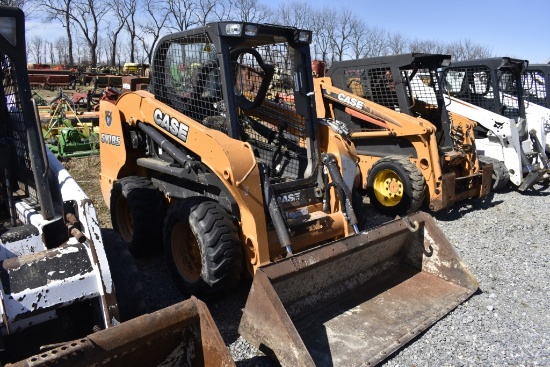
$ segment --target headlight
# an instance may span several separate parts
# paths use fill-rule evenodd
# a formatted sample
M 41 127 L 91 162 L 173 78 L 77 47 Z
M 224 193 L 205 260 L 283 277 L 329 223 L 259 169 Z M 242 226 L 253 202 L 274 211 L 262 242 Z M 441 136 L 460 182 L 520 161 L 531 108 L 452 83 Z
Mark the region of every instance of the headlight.
M 310 43 L 312 38 L 312 33 L 309 31 L 301 30 L 297 30 L 294 38 L 295 42 L 300 43 Z
M 256 25 L 249 24 L 245 26 L 245 32 L 244 32 L 246 36 L 256 36 L 258 32 L 258 26 Z
M 229 23 L 231 24 L 226 24 L 225 29 L 225 31 L 226 35 L 233 36 L 241 36 L 242 32 L 242 24 L 238 23 Z

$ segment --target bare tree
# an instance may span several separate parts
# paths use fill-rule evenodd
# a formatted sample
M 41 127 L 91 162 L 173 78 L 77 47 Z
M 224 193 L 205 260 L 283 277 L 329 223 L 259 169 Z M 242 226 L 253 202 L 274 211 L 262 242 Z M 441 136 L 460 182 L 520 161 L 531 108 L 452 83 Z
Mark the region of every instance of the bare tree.
M 41 58 L 44 41 L 40 36 L 36 35 L 35 34 L 28 42 L 27 49 L 30 55 L 35 62 L 39 64 L 42 63 L 42 58 Z
M 36 10 L 38 4 L 34 1 L 26 0 L 0 0 L 0 5 L 3 6 L 17 7 L 23 10 L 25 14 L 25 18 L 28 19 L 32 18 L 34 13 Z
M 314 36 L 313 41 L 313 54 L 315 59 L 319 59 L 326 62 L 329 61 L 329 57 L 333 26 L 333 22 L 334 18 L 332 10 L 326 8 L 320 11 L 316 11 L 311 15 L 312 20 L 311 27 Z
M 280 4 L 272 15 L 272 23 L 281 24 L 302 29 L 310 29 L 312 26 L 312 17 L 306 16 L 305 15 L 315 13 L 308 2 L 302 1 L 293 2 L 289 0 L 278 3 Z
M 92 67 L 97 66 L 97 50 L 102 22 L 109 9 L 109 3 L 101 0 L 75 0 L 71 16 L 72 20 L 80 29 L 87 43 L 89 49 L 90 61 Z
M 477 59 L 484 58 L 492 56 L 492 54 L 491 50 L 484 46 L 473 42 L 473 41 L 469 39 L 465 39 L 464 42 L 465 47 L 467 54 L 468 59 Z
M 230 15 L 236 17 L 236 19 L 246 22 L 253 22 L 260 23 L 265 22 L 269 20 L 271 15 L 271 9 L 267 6 L 261 3 L 257 0 L 229 0 L 230 8 Z
M 112 55 L 112 42 L 109 34 L 107 34 L 106 37 L 100 37 L 100 44 L 101 54 L 106 56 L 105 57 L 105 63 L 111 67 L 115 67 L 116 63 L 115 59 Z
M 138 22 L 139 10 L 142 3 L 138 0 L 124 0 L 123 3 L 124 4 L 123 9 L 126 16 L 125 22 L 127 31 L 130 39 L 129 46 L 130 46 L 129 59 L 130 62 L 135 62 L 135 51 L 138 29 Z
M 88 47 L 84 37 L 80 36 L 80 32 L 75 34 L 74 43 L 74 47 L 76 54 L 77 55 L 75 60 L 77 64 L 85 66 L 90 66 L 91 62 L 89 58 Z
M 151 64 L 155 45 L 158 40 L 162 35 L 162 31 L 165 27 L 165 25 L 168 21 L 169 14 L 166 8 L 162 8 L 157 5 L 157 1 L 153 0 L 145 0 L 144 8 L 143 10 L 147 19 L 146 22 L 139 24 L 140 32 L 137 36 L 147 56 L 148 63 Z
M 477 44 L 472 41 L 468 39 L 450 42 L 446 48 L 446 53 L 450 54 L 452 55 L 452 59 L 456 61 L 465 60 L 484 58 L 492 56 L 492 51 L 488 48 L 479 44 Z
M 196 24 L 200 26 L 204 26 L 207 22 L 217 20 L 221 20 L 216 18 L 217 11 L 216 11 L 218 7 L 223 6 L 223 3 L 215 0 L 197 0 L 197 6 L 194 11 L 194 15 L 196 19 Z
M 96 51 L 97 57 L 97 62 L 100 64 L 105 64 L 110 65 L 109 60 L 109 53 L 105 52 L 106 46 L 109 42 L 107 41 L 105 37 L 99 37 L 98 44 Z
M 116 66 L 120 69 L 122 64 L 122 60 L 126 60 L 127 58 L 125 54 L 122 52 L 124 51 L 122 47 L 118 47 L 116 51 Z
M 351 58 L 357 59 L 363 57 L 366 53 L 368 49 L 368 45 L 366 41 L 366 37 L 368 33 L 368 28 L 364 22 L 358 21 L 353 31 L 350 35 L 349 42 L 349 50 Z
M 4 6 L 17 7 L 22 9 L 23 8 L 25 4 L 25 0 L 0 0 L 0 5 Z
M 363 57 L 375 57 L 385 55 L 387 54 L 387 32 L 381 28 L 375 27 L 368 27 L 365 34 L 365 48 L 364 52 Z
M 167 0 L 166 4 L 169 17 L 169 21 L 168 25 L 169 29 L 176 31 L 184 31 L 197 24 L 196 16 L 194 12 L 197 7 L 195 0 Z
M 212 10 L 211 17 L 212 21 L 221 21 L 226 20 L 233 19 L 232 13 L 233 9 L 232 0 L 220 0 L 216 1 L 216 6 Z
M 441 54 L 445 54 L 446 50 L 446 45 L 436 41 L 430 40 L 424 40 L 414 39 L 409 41 L 409 52 L 414 53 L 424 53 Z
M 354 16 L 351 10 L 344 9 L 339 11 L 335 18 L 336 20 L 328 34 L 330 38 L 330 42 L 332 51 L 332 59 L 338 61 L 343 60 L 345 54 L 352 42 L 352 35 L 359 26 L 360 20 Z
M 73 4 L 73 0 L 39 0 L 39 6 L 44 12 L 44 19 L 47 23 L 53 20 L 58 20 L 66 30 L 68 62 L 72 65 L 74 64 L 73 50 L 72 23 L 71 11 Z
M 146 53 L 143 48 L 139 48 L 136 57 L 138 58 L 136 59 L 138 63 L 143 64 L 148 62 Z
M 404 35 L 398 32 L 396 33 L 390 34 L 387 39 L 387 44 L 386 42 L 388 52 L 393 55 L 400 54 L 406 52 L 408 41 Z
M 54 42 L 54 46 L 59 63 L 65 64 L 65 65 L 69 63 L 68 59 L 67 48 L 67 42 L 66 38 L 60 37 Z
M 56 63 L 56 59 L 54 49 L 54 45 L 52 42 L 46 41 L 45 44 L 45 48 L 49 56 L 50 62 L 50 64 L 54 64 L 58 63 L 61 64 L 61 62 L 59 59 Z
M 118 42 L 119 36 L 126 24 L 127 15 L 125 9 L 125 1 L 115 1 L 111 4 L 111 8 L 114 13 L 114 20 L 116 21 L 109 24 L 108 37 L 110 44 L 109 54 L 108 52 L 109 58 L 108 63 L 112 66 L 116 66 L 116 51 L 118 46 Z

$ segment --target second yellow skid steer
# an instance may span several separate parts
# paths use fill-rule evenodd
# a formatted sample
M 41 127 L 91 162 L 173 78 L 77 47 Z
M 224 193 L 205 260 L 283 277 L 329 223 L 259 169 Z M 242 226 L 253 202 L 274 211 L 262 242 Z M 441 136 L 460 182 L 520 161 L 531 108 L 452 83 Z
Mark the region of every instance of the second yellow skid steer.
M 183 293 L 205 299 L 218 297 L 233 290 L 245 270 L 254 278 L 239 330 L 246 339 L 284 365 L 359 365 L 380 361 L 470 296 L 477 288 L 477 282 L 430 217 L 421 212 L 360 233 L 355 213 L 361 210 L 361 200 L 353 201 L 358 176 L 355 149 L 334 127 L 317 123 L 310 54 L 311 32 L 288 27 L 237 22 L 221 22 L 163 37 L 158 43 L 153 59 L 151 90 L 126 93 L 113 103 L 100 102 L 101 185 L 105 201 L 110 205 L 113 225 L 136 255 L 152 252 L 156 243 L 163 243 L 168 265 Z
M 319 115 L 341 121 L 349 131 L 360 159 L 361 185 L 378 211 L 390 215 L 402 215 L 417 211 L 425 202 L 431 211 L 443 210 L 462 200 L 486 196 L 491 190 L 492 164 L 482 165 L 477 154 L 474 134 L 475 122 L 458 115 L 451 115 L 445 108 L 437 69 L 451 60 L 449 55 L 406 54 L 399 55 L 334 62 L 328 73 L 329 77 L 315 79 L 316 85 L 317 110 Z M 422 93 L 432 104 L 428 104 L 414 98 L 418 86 L 410 79 L 421 74 L 429 86 Z

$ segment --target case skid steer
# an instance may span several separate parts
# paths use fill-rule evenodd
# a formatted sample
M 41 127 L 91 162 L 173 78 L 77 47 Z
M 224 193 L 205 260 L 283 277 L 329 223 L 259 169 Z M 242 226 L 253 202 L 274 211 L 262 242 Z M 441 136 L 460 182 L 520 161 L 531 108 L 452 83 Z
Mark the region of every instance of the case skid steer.
M 491 165 L 481 166 L 477 156 L 473 130 L 476 125 L 473 121 L 448 113 L 445 107 L 437 70 L 441 65 L 450 62 L 449 55 L 406 54 L 399 55 L 334 62 L 329 69 L 327 78 L 316 78 L 317 112 L 322 115 L 345 123 L 360 159 L 361 187 L 366 190 L 371 202 L 379 211 L 389 215 L 401 215 L 416 211 L 425 201 L 431 210 L 436 211 L 450 207 L 456 201 L 487 195 L 490 191 L 492 170 Z M 430 87 L 420 89 L 429 103 L 416 99 L 419 90 L 415 76 L 420 76 L 428 81 Z
M 550 64 L 530 64 L 522 74 L 522 82 L 523 86 L 525 110 L 528 122 L 534 118 L 535 122 L 539 120 L 546 135 L 546 139 L 545 150 L 548 157 L 550 154 L 550 95 L 549 91 L 550 87 Z
M 351 197 L 357 175 L 354 146 L 328 126 L 317 123 L 310 54 L 311 32 L 288 27 L 234 22 L 221 22 L 163 37 L 157 45 L 154 56 L 151 90 L 125 93 L 114 103 L 100 102 L 101 184 L 104 197 L 110 207 L 113 224 L 136 254 L 154 251 L 162 233 L 168 264 L 183 292 L 207 299 L 232 291 L 245 268 L 254 278 L 238 331 L 258 348 L 277 359 L 283 365 L 361 365 L 382 360 L 476 291 L 477 282 L 429 216 L 423 213 L 401 218 L 366 232 L 359 232 Z
M 42 136 L 37 108 L 33 105 L 26 66 L 24 14 L 19 8 L 0 6 L 0 203 L 0 365 L 35 366 L 133 365 L 156 366 L 165 361 L 183 361 L 189 365 L 230 366 L 234 364 L 204 304 L 194 298 L 153 314 L 140 316 L 146 308 L 141 295 L 141 283 L 132 257 L 122 241 L 106 240 L 109 234 L 100 232 L 95 210 L 90 200 L 51 152 L 46 149 Z M 209 363 L 203 362 L 207 354 Z
M 539 118 L 526 119 L 522 82 L 521 77 L 527 66 L 527 61 L 504 57 L 454 62 L 443 69 L 444 91 L 448 110 L 455 112 L 476 121 L 478 125 L 475 130 L 478 153 L 490 157 L 493 164 L 495 178 L 495 188 L 503 187 L 510 181 L 521 191 L 527 190 L 535 184 L 543 181 L 550 168 L 548 159 L 545 153 L 546 133 L 543 119 Z

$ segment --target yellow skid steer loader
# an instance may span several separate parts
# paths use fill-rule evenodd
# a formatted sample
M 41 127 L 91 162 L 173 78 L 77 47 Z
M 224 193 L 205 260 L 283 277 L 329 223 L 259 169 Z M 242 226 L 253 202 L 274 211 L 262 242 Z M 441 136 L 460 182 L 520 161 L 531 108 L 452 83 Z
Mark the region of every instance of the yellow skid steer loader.
M 416 211 L 425 203 L 430 210 L 437 211 L 449 208 L 456 202 L 471 198 L 487 196 L 491 188 L 492 164 L 482 165 L 477 153 L 474 132 L 476 122 L 447 111 L 443 99 L 437 69 L 451 61 L 449 55 L 407 54 L 334 62 L 325 78 L 315 78 L 318 115 L 340 121 L 344 124 L 360 158 L 361 185 L 377 210 L 388 215 L 403 215 Z M 422 89 L 424 98 L 428 103 L 416 98 L 419 87 L 414 76 L 425 78 L 429 86 Z
M 136 256 L 160 250 L 155 245 L 163 243 L 167 261 L 182 292 L 205 299 L 222 296 L 234 289 L 244 271 L 254 278 L 239 330 L 246 339 L 285 365 L 357 365 L 380 361 L 470 296 L 478 287 L 475 279 L 429 216 L 421 212 L 361 233 L 356 216 L 362 214 L 362 202 L 354 195 L 358 180 L 357 157 L 353 145 L 332 126 L 320 123 L 316 116 L 310 52 L 311 32 L 288 27 L 240 22 L 219 22 L 166 36 L 158 42 L 154 55 L 150 90 L 125 93 L 114 103 L 100 102 L 101 184 L 104 199 L 110 207 L 113 224 Z M 380 338 L 390 330 L 392 337 Z

